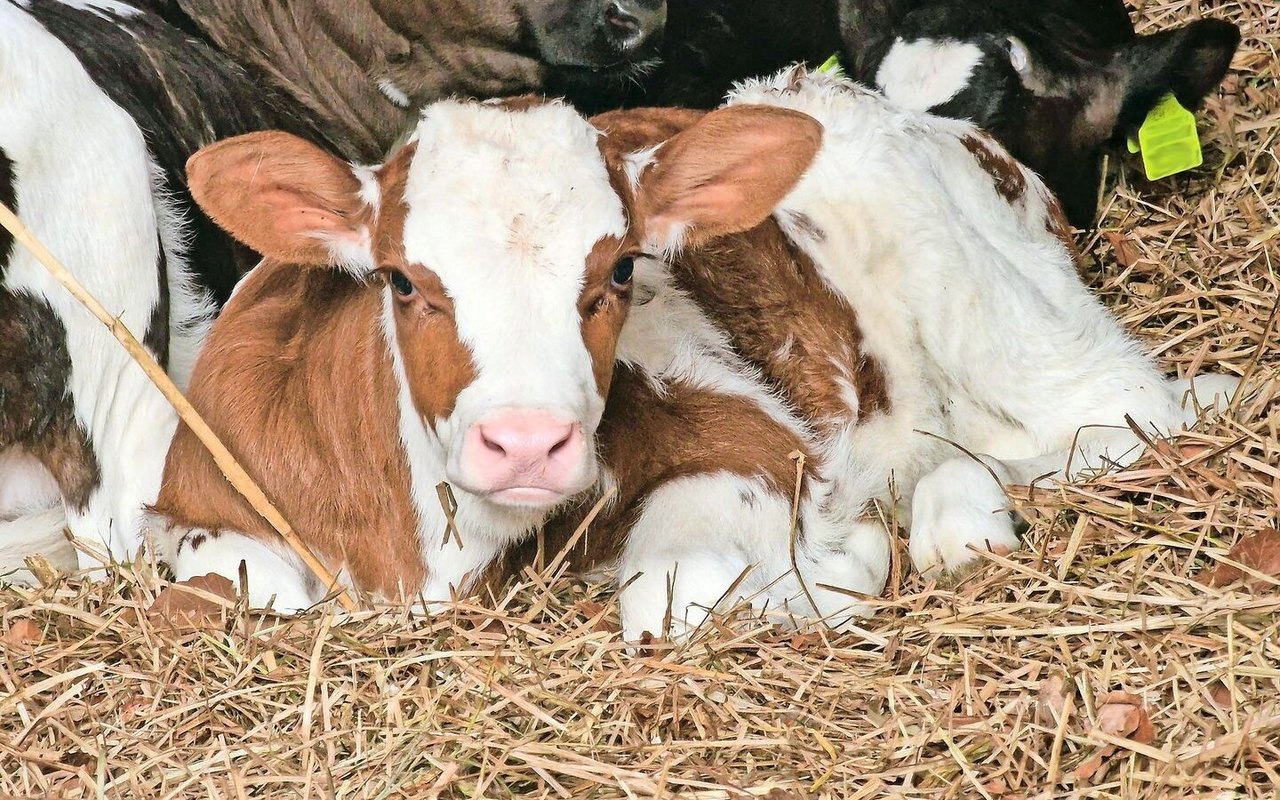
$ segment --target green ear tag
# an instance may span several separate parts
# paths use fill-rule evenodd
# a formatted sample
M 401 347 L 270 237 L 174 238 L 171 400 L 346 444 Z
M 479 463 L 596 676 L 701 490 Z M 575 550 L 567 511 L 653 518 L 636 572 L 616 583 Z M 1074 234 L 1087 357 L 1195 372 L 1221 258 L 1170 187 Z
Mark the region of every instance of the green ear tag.
M 1156 180 L 1200 166 L 1204 161 L 1197 132 L 1195 115 L 1183 107 L 1172 94 L 1167 94 L 1150 112 L 1139 129 L 1136 142 L 1131 136 L 1128 141 L 1128 148 L 1131 153 L 1141 152 L 1145 171 L 1149 180 Z
M 838 55 L 831 55 L 822 65 L 817 68 L 817 72 L 831 75 L 834 77 L 843 77 L 844 74 L 840 64 Z

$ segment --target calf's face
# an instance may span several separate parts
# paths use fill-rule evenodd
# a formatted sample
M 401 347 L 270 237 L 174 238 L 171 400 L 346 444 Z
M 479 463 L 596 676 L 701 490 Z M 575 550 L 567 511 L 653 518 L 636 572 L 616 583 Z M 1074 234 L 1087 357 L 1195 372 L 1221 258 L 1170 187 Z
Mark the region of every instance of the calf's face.
M 615 345 L 629 308 L 633 258 L 749 228 L 764 220 L 805 171 L 820 145 L 820 125 L 807 116 L 777 109 L 745 106 L 715 112 L 641 159 L 619 151 L 575 112 L 561 104 L 511 100 L 505 104 L 442 102 L 427 108 L 411 142 L 378 168 L 355 167 L 285 133 L 258 133 L 220 142 L 197 153 L 187 165 L 193 194 L 213 219 L 266 257 L 308 268 L 342 268 L 369 285 L 401 388 L 402 438 L 407 442 L 425 433 L 431 456 L 455 487 L 500 505 L 529 509 L 549 508 L 588 488 L 598 478 L 594 439 L 611 379 Z
M 879 87 L 893 101 L 948 117 L 968 119 L 994 135 L 1016 157 L 1042 176 L 1058 195 L 1073 225 L 1088 228 L 1095 216 L 1103 147 L 1133 133 L 1164 94 L 1173 93 L 1183 105 L 1194 109 L 1223 78 L 1241 37 L 1235 25 L 1219 20 L 1202 20 L 1147 36 L 1136 36 L 1120 0 L 1014 0 L 979 4 L 953 0 L 841 0 L 841 25 L 859 77 Z

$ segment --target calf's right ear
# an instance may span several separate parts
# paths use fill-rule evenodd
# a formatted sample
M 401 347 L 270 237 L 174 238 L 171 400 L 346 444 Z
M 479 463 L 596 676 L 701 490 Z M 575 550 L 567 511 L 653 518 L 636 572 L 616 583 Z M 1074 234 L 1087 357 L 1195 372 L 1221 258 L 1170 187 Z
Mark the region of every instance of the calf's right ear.
M 666 252 L 697 245 L 718 237 L 750 229 L 767 219 L 803 176 L 821 147 L 823 125 L 804 113 L 771 106 L 741 105 L 715 110 L 659 147 L 640 168 L 635 182 L 637 220 L 645 247 Z
M 288 133 L 272 131 L 246 134 L 212 144 L 195 153 L 186 163 L 190 191 L 201 208 L 232 236 L 272 260 L 308 266 L 341 266 L 352 268 L 369 267 L 369 215 L 361 196 L 361 184 L 350 165 L 310 143 Z

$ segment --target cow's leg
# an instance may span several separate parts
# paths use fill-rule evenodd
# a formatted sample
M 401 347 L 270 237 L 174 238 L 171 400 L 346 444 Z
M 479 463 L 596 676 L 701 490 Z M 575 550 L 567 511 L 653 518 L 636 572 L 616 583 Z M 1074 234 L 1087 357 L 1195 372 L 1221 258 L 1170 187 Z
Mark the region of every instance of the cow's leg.
M 1135 461 L 1143 452 L 1143 442 L 1125 423 L 1112 427 L 1081 427 L 1070 447 L 1039 456 L 1019 459 L 1000 459 L 987 454 L 957 457 L 945 462 L 919 481 L 912 496 L 910 554 L 917 569 L 924 573 L 959 569 L 977 558 L 974 550 L 1008 551 L 1019 547 L 1015 520 L 1004 487 L 1008 485 L 1051 486 L 1099 469 L 1121 468 Z M 1191 381 L 1173 381 L 1168 388 L 1182 410 L 1180 424 L 1191 425 L 1207 410 L 1213 414 L 1225 408 L 1239 384 L 1238 378 L 1210 375 Z M 1176 424 L 1153 431 L 1159 434 L 1169 433 Z
M 697 629 L 721 602 L 734 603 L 741 595 L 726 596 L 751 565 L 745 544 L 767 541 L 767 537 L 784 538 L 788 527 L 787 513 L 777 503 L 761 502 L 772 495 L 761 490 L 756 482 L 734 475 L 719 473 L 674 479 L 653 492 L 645 502 L 637 521 L 631 528 L 618 569 L 618 581 L 624 587 L 620 597 L 623 637 L 630 642 L 640 641 L 646 633 L 658 637 L 684 638 Z
M 323 599 L 324 592 L 298 558 L 286 548 L 241 533 L 177 527 L 167 530 L 169 552 L 165 555 L 179 581 L 211 574 L 223 576 L 239 587 L 243 568 L 250 606 L 254 608 L 270 608 L 281 613 L 299 613 Z

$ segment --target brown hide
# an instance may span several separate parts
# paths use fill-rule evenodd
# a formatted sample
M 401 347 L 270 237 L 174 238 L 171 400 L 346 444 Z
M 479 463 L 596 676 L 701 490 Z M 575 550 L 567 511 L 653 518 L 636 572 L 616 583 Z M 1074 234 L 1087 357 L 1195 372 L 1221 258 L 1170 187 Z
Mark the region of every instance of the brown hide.
M 380 284 L 367 285 L 335 270 L 308 270 L 268 261 L 247 277 L 214 329 L 196 366 L 189 398 L 303 538 L 332 567 L 347 566 L 361 588 L 387 597 L 414 596 L 425 579 L 405 457 L 400 446 L 396 381 L 382 329 Z M 266 539 L 275 535 L 229 484 L 192 432 L 182 424 L 171 447 L 156 510 L 182 526 L 234 530 Z
M 782 391 L 794 408 L 820 432 L 831 432 L 851 422 L 841 380 L 849 382 L 859 399 L 858 419 L 889 410 L 887 379 L 881 367 L 866 352 L 854 309 L 823 280 L 815 264 L 789 241 L 771 218 L 755 228 L 678 253 L 672 264 L 674 279 L 727 334 L 737 351 L 764 371 L 768 380 Z M 701 119 L 702 112 L 664 109 L 643 109 L 602 114 L 591 121 L 608 134 L 609 147 L 630 153 L 662 142 Z
M 229 56 L 266 74 L 326 122 L 326 132 L 347 158 L 368 163 L 380 161 L 398 137 L 410 128 L 422 104 L 451 95 L 487 97 L 515 94 L 541 88 L 544 68 L 536 59 L 515 52 L 521 38 L 520 21 L 509 4 L 479 0 L 273 0 L 264 3 L 245 0 L 179 0 L 179 4 Z M 387 79 L 410 97 L 410 108 L 402 108 L 390 100 L 377 85 Z
M 796 463 L 790 455 L 804 453 L 808 466 L 814 466 L 813 455 L 802 440 L 748 400 L 680 383 L 666 383 L 660 393 L 637 368 L 619 364 L 597 437 L 600 456 L 617 480 L 618 494 L 571 552 L 567 562 L 573 570 L 586 571 L 612 565 L 620 555 L 630 526 L 635 523 L 649 494 L 671 480 L 723 471 L 760 481 L 768 491 L 789 499 L 796 489 Z M 564 548 L 580 523 L 601 498 L 594 493 L 559 514 L 546 525 L 541 540 L 531 540 L 511 549 L 484 577 L 484 588 L 492 593 L 527 566 L 535 565 L 540 547 L 547 563 Z

